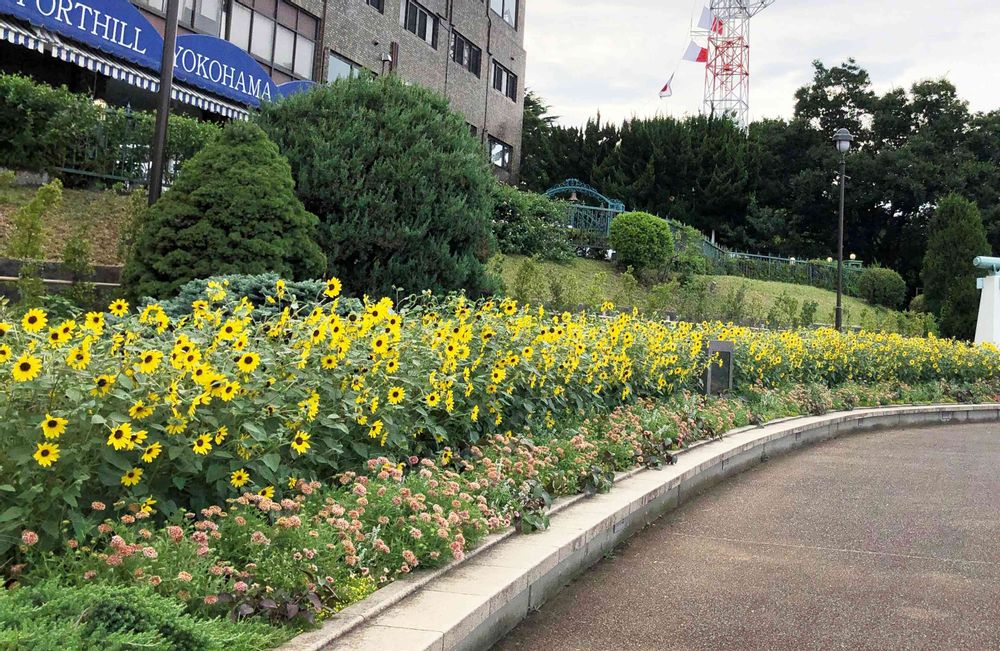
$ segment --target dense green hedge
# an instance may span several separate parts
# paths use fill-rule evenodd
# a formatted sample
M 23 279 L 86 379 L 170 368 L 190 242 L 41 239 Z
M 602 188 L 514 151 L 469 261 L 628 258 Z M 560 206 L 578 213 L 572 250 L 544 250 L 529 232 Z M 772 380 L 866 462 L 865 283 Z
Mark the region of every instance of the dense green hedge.
M 567 205 L 537 193 L 522 191 L 503 184 L 496 184 L 496 202 L 492 224 L 495 237 L 501 253 L 516 255 L 540 256 L 544 259 L 555 260 L 568 260 L 574 256 L 574 248 L 570 243 L 566 226 L 567 216 Z
M 148 148 L 152 140 L 154 113 L 134 111 L 127 115 L 125 109 L 105 107 L 86 94 L 74 93 L 63 87 L 55 88 L 22 75 L 0 74 L 0 167 L 32 171 L 51 171 L 55 168 L 68 167 L 98 174 L 105 174 L 112 170 L 123 151 L 130 152 L 129 157 L 138 159 L 127 173 L 137 178 L 142 176 L 141 162 L 146 151 L 135 147 Z M 168 160 L 186 161 L 219 131 L 217 125 L 178 115 L 170 115 L 167 151 Z
M 893 309 L 897 309 L 904 304 L 906 296 L 906 284 L 902 276 L 894 270 L 876 266 L 864 269 L 859 275 L 857 281 L 858 296 L 874 305 L 879 305 Z

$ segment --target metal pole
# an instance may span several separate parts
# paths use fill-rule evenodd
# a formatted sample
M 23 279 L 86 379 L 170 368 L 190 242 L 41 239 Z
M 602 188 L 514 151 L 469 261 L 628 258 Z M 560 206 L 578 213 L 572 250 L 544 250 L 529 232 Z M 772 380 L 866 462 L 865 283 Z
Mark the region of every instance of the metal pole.
M 835 326 L 838 331 L 842 331 L 842 322 L 843 264 L 844 226 L 844 215 L 845 193 L 846 178 L 845 174 L 846 162 L 846 152 L 841 153 L 840 174 L 840 193 L 839 216 L 838 239 L 838 255 L 836 297 Z
M 149 183 L 148 202 L 150 206 L 158 200 L 162 192 L 162 182 L 173 76 L 175 45 L 180 0 L 167 0 L 165 29 L 159 90 L 152 148 L 152 160 Z

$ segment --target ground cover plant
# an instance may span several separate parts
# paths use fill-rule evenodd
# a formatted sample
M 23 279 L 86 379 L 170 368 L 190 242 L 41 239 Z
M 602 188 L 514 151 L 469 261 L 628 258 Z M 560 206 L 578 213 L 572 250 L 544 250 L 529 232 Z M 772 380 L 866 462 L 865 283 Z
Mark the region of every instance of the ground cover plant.
M 659 323 L 604 305 L 604 315 L 547 312 L 509 299 L 472 302 L 462 297 L 365 300 L 345 306 L 338 279 L 327 281 L 322 302 L 299 301 L 279 279 L 262 301 L 267 311 L 212 280 L 187 313 L 173 318 L 155 303 L 136 310 L 118 300 L 106 310 L 59 321 L 37 308 L 20 315 L 0 306 L 0 388 L 3 392 L 0 461 L 2 572 L 11 585 L 58 584 L 74 591 L 93 585 L 138 586 L 183 604 L 185 612 L 203 618 L 226 616 L 302 624 L 348 605 L 404 573 L 460 558 L 485 535 L 516 523 L 524 532 L 545 526 L 545 507 L 551 496 L 608 490 L 614 472 L 638 465 L 664 465 L 682 446 L 738 426 L 788 415 L 895 402 L 993 399 L 1000 369 L 1000 352 L 951 340 L 870 333 L 842 335 L 832 330 L 757 331 L 720 323 Z M 704 343 L 711 338 L 734 341 L 740 396 L 710 401 L 694 393 L 708 359 Z

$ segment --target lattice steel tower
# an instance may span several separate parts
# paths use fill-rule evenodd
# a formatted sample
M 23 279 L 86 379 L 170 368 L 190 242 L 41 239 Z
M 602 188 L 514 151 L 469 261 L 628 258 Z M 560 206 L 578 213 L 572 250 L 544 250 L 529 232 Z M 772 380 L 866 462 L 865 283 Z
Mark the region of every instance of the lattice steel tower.
M 722 21 L 723 29 L 703 31 L 708 37 L 708 55 L 706 67 L 704 98 L 705 112 L 716 115 L 730 115 L 740 128 L 745 130 L 748 122 L 750 87 L 750 44 L 749 37 L 750 19 L 776 0 L 712 0 L 710 8 L 716 18 Z

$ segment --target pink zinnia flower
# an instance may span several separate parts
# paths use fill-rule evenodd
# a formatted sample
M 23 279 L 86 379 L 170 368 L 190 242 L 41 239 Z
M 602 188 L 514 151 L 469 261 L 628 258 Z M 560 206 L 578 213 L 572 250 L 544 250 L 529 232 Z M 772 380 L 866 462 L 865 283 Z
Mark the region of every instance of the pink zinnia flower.
M 97 501 L 95 501 L 91 503 L 91 508 L 96 511 L 102 511 L 106 509 L 106 505 L 104 503 Z
M 249 586 L 243 581 L 237 581 L 234 585 L 234 590 L 237 592 L 243 592 L 247 591 Z
M 26 530 L 22 532 L 21 539 L 25 545 L 32 546 L 38 543 L 39 539 L 38 534 L 30 530 Z
M 185 571 L 180 571 L 177 576 L 177 579 L 183 582 L 189 582 L 194 578 L 191 574 Z

